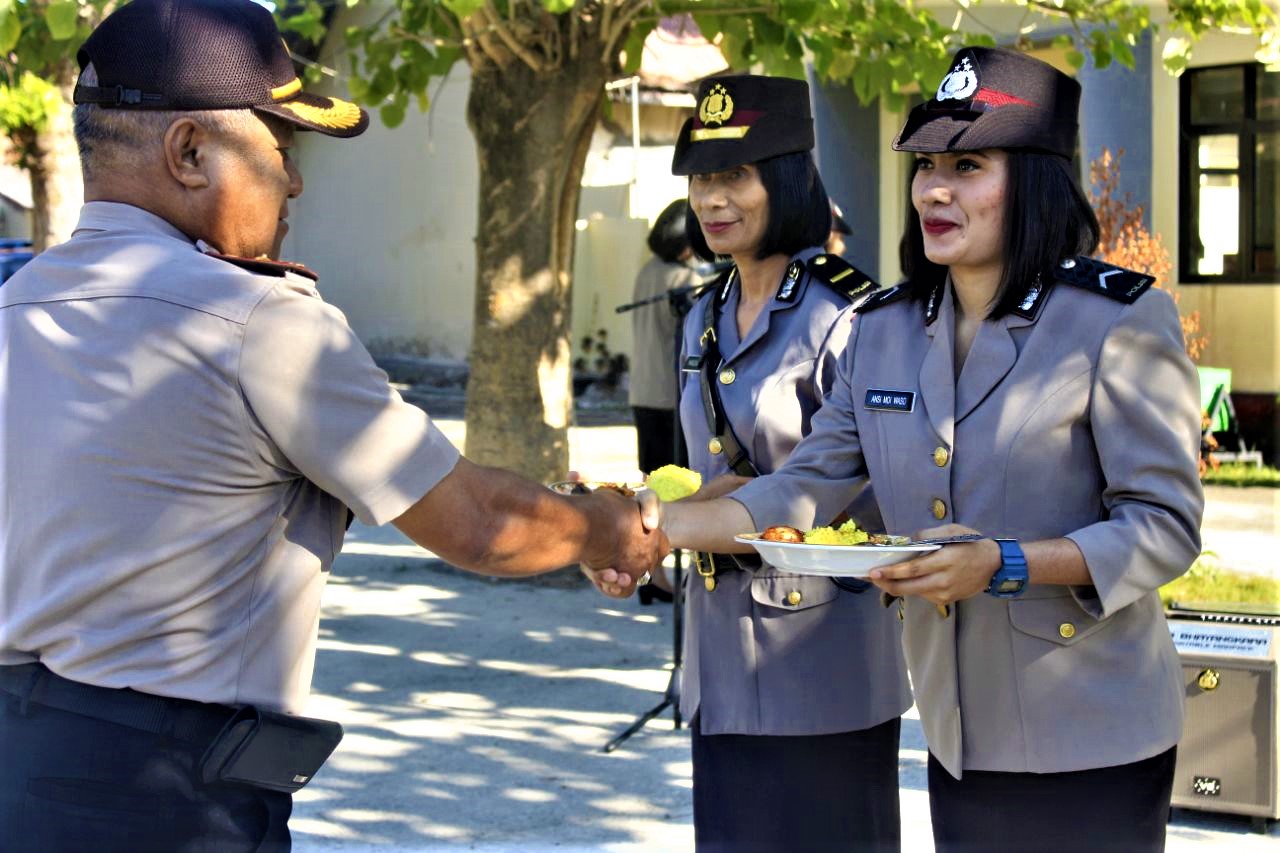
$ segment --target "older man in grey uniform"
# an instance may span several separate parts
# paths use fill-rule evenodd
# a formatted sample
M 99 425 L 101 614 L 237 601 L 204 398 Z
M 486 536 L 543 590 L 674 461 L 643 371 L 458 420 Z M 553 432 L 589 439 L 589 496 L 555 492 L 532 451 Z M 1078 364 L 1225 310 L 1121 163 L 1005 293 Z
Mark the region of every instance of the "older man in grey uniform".
M 0 407 L 4 420 L 0 475 L 0 845 L 7 850 L 286 850 L 291 791 L 305 783 L 341 737 L 337 725 L 298 717 L 310 689 L 321 590 L 351 514 L 370 524 L 392 523 L 455 565 L 497 575 L 528 575 L 578 561 L 639 573 L 666 553 L 664 538 L 643 533 L 634 503 L 610 494 L 567 499 L 513 475 L 470 464 L 455 450 L 424 413 L 400 400 L 336 309 L 324 304 L 307 269 L 273 262 L 302 180 L 288 153 L 295 127 L 347 138 L 365 130 L 368 117 L 351 103 L 305 94 L 269 12 L 248 0 L 137 0 L 109 16 L 83 46 L 75 117 L 88 199 L 72 240 L 39 256 L 0 291 Z

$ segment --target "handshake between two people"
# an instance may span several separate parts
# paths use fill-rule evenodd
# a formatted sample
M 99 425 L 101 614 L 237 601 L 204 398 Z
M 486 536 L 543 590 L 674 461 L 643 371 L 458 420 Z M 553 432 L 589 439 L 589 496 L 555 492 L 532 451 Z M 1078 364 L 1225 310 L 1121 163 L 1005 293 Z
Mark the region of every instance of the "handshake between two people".
M 985 593 L 1002 562 L 1001 551 L 995 541 L 968 527 L 952 524 L 920 530 L 911 539 L 952 539 L 945 546 L 894 564 L 874 568 L 864 577 L 890 597 L 917 596 L 936 605 L 940 614 L 949 615 L 950 604 Z M 666 546 L 711 553 L 744 553 L 754 549 L 734 540 L 734 534 L 755 529 L 751 515 L 740 501 L 725 498 L 746 482 L 747 478 L 726 474 L 690 493 L 674 496 L 652 486 L 635 494 L 640 523 L 647 532 L 664 534 Z M 653 564 L 600 560 L 583 563 L 583 571 L 602 594 L 612 598 L 625 598 L 634 593 L 645 572 L 656 569 L 665 552 Z M 1046 564 L 1056 569 L 1052 579 L 1062 583 L 1079 585 L 1092 583 L 1079 551 L 1068 539 L 1047 543 L 1027 543 L 1025 550 L 1033 553 L 1042 572 Z
M 676 471 L 691 476 L 691 480 L 676 474 L 674 481 L 669 479 L 659 482 L 663 468 L 650 477 L 649 487 L 624 500 L 634 500 L 638 506 L 641 523 L 646 531 L 663 534 L 667 546 L 721 552 L 741 549 L 713 534 L 716 529 L 746 530 L 750 520 L 745 508 L 733 501 L 716 501 L 744 484 L 748 478 L 727 474 L 703 485 L 696 474 L 669 466 Z M 657 569 L 665 556 L 665 552 L 654 562 L 639 569 L 617 562 L 582 562 L 582 571 L 599 591 L 610 598 L 628 598 L 648 579 L 649 573 Z M 570 471 L 569 482 L 580 481 L 580 475 Z M 597 494 L 610 490 L 596 489 Z M 700 528 L 703 535 L 695 535 Z

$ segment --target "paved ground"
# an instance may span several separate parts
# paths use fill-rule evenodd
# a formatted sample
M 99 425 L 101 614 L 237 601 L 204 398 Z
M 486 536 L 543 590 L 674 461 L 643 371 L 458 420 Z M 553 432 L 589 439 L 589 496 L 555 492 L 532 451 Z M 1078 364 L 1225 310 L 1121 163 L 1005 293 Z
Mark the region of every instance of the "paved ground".
M 404 850 L 409 851 L 685 851 L 693 849 L 687 731 L 673 731 L 668 713 L 609 756 L 599 748 L 638 714 L 657 703 L 669 678 L 671 635 L 668 608 L 607 601 L 583 586 L 488 580 L 447 567 L 388 528 L 353 527 L 326 594 L 313 702 L 308 713 L 343 721 L 348 735 L 328 765 L 298 798 L 292 823 L 298 851 Z M 1258 561 L 1277 553 L 1276 504 L 1250 493 L 1212 497 L 1206 545 L 1217 539 L 1219 553 L 1255 553 L 1246 543 L 1263 546 Z M 1280 824 L 1260 836 L 1241 818 L 1178 811 L 1170 831 L 1169 850 L 1276 851 Z M 912 713 L 904 723 L 901 770 L 904 851 L 932 850 L 923 768 L 926 753 L 918 722 Z M 622 426 L 574 430 L 572 464 L 600 477 L 626 478 L 634 446 L 633 432 Z M 461 423 L 443 423 L 452 436 L 461 438 Z

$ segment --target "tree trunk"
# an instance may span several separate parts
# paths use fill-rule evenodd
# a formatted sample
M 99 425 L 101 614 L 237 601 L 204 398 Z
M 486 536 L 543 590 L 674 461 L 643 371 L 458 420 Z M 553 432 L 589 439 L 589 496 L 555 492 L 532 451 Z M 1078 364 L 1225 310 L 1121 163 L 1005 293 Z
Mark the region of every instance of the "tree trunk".
M 37 252 L 68 239 L 74 229 L 83 200 L 83 186 L 77 148 L 74 139 L 69 85 L 63 92 L 63 98 L 43 131 L 36 135 L 33 162 L 29 170 L 32 192 L 32 234 L 33 248 Z
M 492 65 L 473 69 L 467 113 L 478 151 L 479 183 L 475 313 L 466 406 L 466 454 L 476 463 L 506 467 L 543 482 L 562 478 L 568 467 L 567 429 L 572 409 L 570 326 L 572 261 L 580 182 L 590 141 L 601 108 L 606 71 L 597 54 L 538 74 L 518 60 L 501 69 Z

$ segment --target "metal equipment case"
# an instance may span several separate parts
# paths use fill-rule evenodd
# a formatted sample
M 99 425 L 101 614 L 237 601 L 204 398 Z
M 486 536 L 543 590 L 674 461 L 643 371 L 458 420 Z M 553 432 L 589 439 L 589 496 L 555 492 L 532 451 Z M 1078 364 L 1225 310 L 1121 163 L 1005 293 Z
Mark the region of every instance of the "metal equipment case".
M 1171 632 L 1180 656 L 1186 697 L 1184 736 L 1178 748 L 1172 803 L 1176 807 L 1252 816 L 1256 827 L 1265 829 L 1267 819 L 1280 818 L 1280 690 L 1277 673 L 1280 656 L 1280 615 L 1215 610 L 1184 610 L 1175 605 L 1168 613 Z

